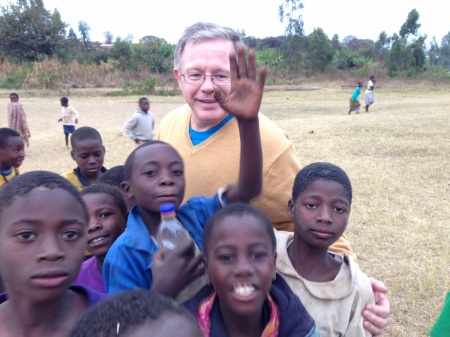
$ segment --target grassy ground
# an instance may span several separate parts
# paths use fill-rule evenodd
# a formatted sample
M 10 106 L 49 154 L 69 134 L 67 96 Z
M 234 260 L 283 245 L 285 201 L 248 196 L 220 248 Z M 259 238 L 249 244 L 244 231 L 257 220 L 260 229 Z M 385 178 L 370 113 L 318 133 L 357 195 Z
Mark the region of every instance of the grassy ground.
M 391 83 L 380 84 L 375 93 L 376 102 L 367 113 L 348 116 L 347 104 L 353 88 L 334 83 L 299 84 L 295 87 L 278 88 L 270 87 L 264 97 L 262 111 L 288 132 L 304 165 L 317 161 L 329 161 L 340 165 L 350 176 L 354 189 L 353 211 L 347 231 L 362 268 L 369 275 L 384 280 L 389 288 L 389 296 L 392 306 L 392 313 L 386 336 L 425 336 L 440 310 L 446 294 L 450 289 L 450 197 L 450 85 L 435 85 L 428 83 Z M 60 110 L 58 94 L 47 93 L 38 94 L 22 93 L 21 100 L 27 112 L 32 136 L 22 172 L 43 168 L 59 173 L 70 169 L 75 165 L 65 147 L 61 124 L 57 123 Z M 100 96 L 100 92 L 71 91 L 70 103 L 81 113 L 79 126 L 90 125 L 101 131 L 107 151 L 105 165 L 109 167 L 123 163 L 129 153 L 135 146 L 123 133 L 123 124 L 136 108 L 138 97 L 110 98 Z M 153 111 L 158 123 L 165 113 L 183 102 L 183 97 L 151 97 Z M 2 92 L 0 103 L 6 112 L 7 92 Z M 0 126 L 4 126 L 7 120 L 4 116 L 0 121 Z

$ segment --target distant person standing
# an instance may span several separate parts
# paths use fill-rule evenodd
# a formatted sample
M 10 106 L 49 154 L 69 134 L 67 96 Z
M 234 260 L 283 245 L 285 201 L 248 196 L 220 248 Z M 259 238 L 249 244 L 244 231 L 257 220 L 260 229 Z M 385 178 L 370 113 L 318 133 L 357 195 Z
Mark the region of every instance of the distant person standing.
M 369 106 L 374 103 L 374 95 L 373 93 L 374 87 L 376 83 L 375 76 L 371 76 L 369 82 L 368 80 L 367 88 L 365 92 L 365 104 L 366 104 L 365 108 L 366 112 L 369 112 Z
M 8 127 L 18 132 L 23 139 L 27 147 L 29 147 L 29 139 L 31 136 L 28 126 L 26 114 L 22 105 L 19 101 L 19 97 L 17 93 L 12 93 L 9 95 L 10 101 L 7 108 L 8 122 Z
M 149 141 L 153 139 L 154 131 L 154 118 L 153 114 L 150 110 L 150 101 L 145 97 L 143 97 L 138 101 L 139 107 L 136 111 L 126 123 L 124 127 L 127 134 L 136 144 L 140 144 Z
M 359 101 L 359 97 L 362 85 L 362 82 L 358 82 L 358 84 L 350 98 L 350 106 L 348 114 L 349 114 L 350 116 L 351 112 L 356 111 L 357 114 L 359 114 L 360 107 L 361 105 Z
M 79 113 L 71 106 L 69 106 L 69 100 L 68 98 L 64 96 L 65 97 L 61 97 L 60 101 L 62 108 L 61 114 L 61 118 L 58 119 L 58 122 L 62 122 L 63 124 L 63 131 L 65 135 L 65 144 L 68 149 L 69 134 L 72 134 L 75 130 L 75 126 L 78 122 Z

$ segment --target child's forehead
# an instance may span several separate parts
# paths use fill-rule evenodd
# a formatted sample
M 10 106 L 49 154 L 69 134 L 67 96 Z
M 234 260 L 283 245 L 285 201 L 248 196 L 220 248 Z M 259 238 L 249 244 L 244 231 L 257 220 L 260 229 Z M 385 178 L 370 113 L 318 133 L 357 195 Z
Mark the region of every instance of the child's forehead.
M 103 145 L 102 141 L 100 138 L 96 137 L 97 138 L 87 138 L 76 140 L 73 145 L 74 145 L 74 151 L 87 149 L 96 148 L 102 149 Z
M 13 146 L 19 146 L 24 145 L 24 143 L 23 139 L 19 136 L 9 136 L 5 141 L 5 145 L 10 147 Z
M 348 192 L 345 186 L 340 182 L 335 180 L 331 180 L 320 178 L 311 182 L 299 195 L 304 195 L 309 194 L 313 192 L 318 192 L 329 195 L 331 193 L 340 195 L 343 199 L 344 198 L 348 200 Z

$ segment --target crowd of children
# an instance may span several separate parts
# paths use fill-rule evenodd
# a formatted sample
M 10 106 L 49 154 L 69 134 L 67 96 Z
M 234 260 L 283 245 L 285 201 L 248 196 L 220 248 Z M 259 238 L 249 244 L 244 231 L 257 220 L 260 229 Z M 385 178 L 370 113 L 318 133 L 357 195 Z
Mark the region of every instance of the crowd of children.
M 245 336 L 254 337 L 313 336 L 369 336 L 362 314 L 367 305 L 375 302 L 371 282 L 348 255 L 342 256 L 329 252 L 329 247 L 341 237 L 348 223 L 352 199 L 351 181 L 342 169 L 330 163 L 314 163 L 303 168 L 296 176 L 287 212 L 295 224 L 294 232 L 275 231 L 270 220 L 263 212 L 247 203 L 262 191 L 262 154 L 258 115 L 267 74 L 263 68 L 257 77 L 255 57 L 251 51 L 247 61 L 245 49 L 241 47 L 230 56 L 231 82 L 229 95 L 225 96 L 219 86 L 214 87 L 214 98 L 227 113 L 235 117 L 239 125 L 240 149 L 239 175 L 235 184 L 224 186 L 211 196 L 196 196 L 183 203 L 185 187 L 184 164 L 177 150 L 167 143 L 129 134 L 140 145 L 130 153 L 124 164 L 107 170 L 104 166 L 105 149 L 100 133 L 92 127 L 74 128 L 79 114 L 69 106 L 67 97 L 61 98 L 62 119 L 67 147 L 70 133 L 71 155 L 77 167 L 60 175 L 46 171 L 36 171 L 20 174 L 18 169 L 24 159 L 25 136 L 9 128 L 0 128 L 0 272 L 6 292 L 0 296 L 0 336 L 194 336 L 198 337 Z M 177 217 L 191 237 L 191 241 L 170 251 L 160 249 L 156 241 L 160 220 L 160 204 L 174 203 Z M 140 114 L 150 114 L 148 98 L 140 99 Z

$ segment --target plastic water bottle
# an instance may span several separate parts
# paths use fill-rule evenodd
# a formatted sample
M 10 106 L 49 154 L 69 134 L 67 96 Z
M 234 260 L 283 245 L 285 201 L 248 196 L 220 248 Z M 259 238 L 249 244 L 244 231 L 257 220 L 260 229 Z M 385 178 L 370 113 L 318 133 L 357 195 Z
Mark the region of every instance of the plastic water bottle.
M 187 232 L 181 224 L 175 217 L 175 208 L 173 203 L 165 203 L 160 205 L 161 221 L 158 232 L 157 237 L 157 242 L 160 249 L 164 249 L 169 251 L 173 251 L 177 246 L 183 245 L 192 240 Z

